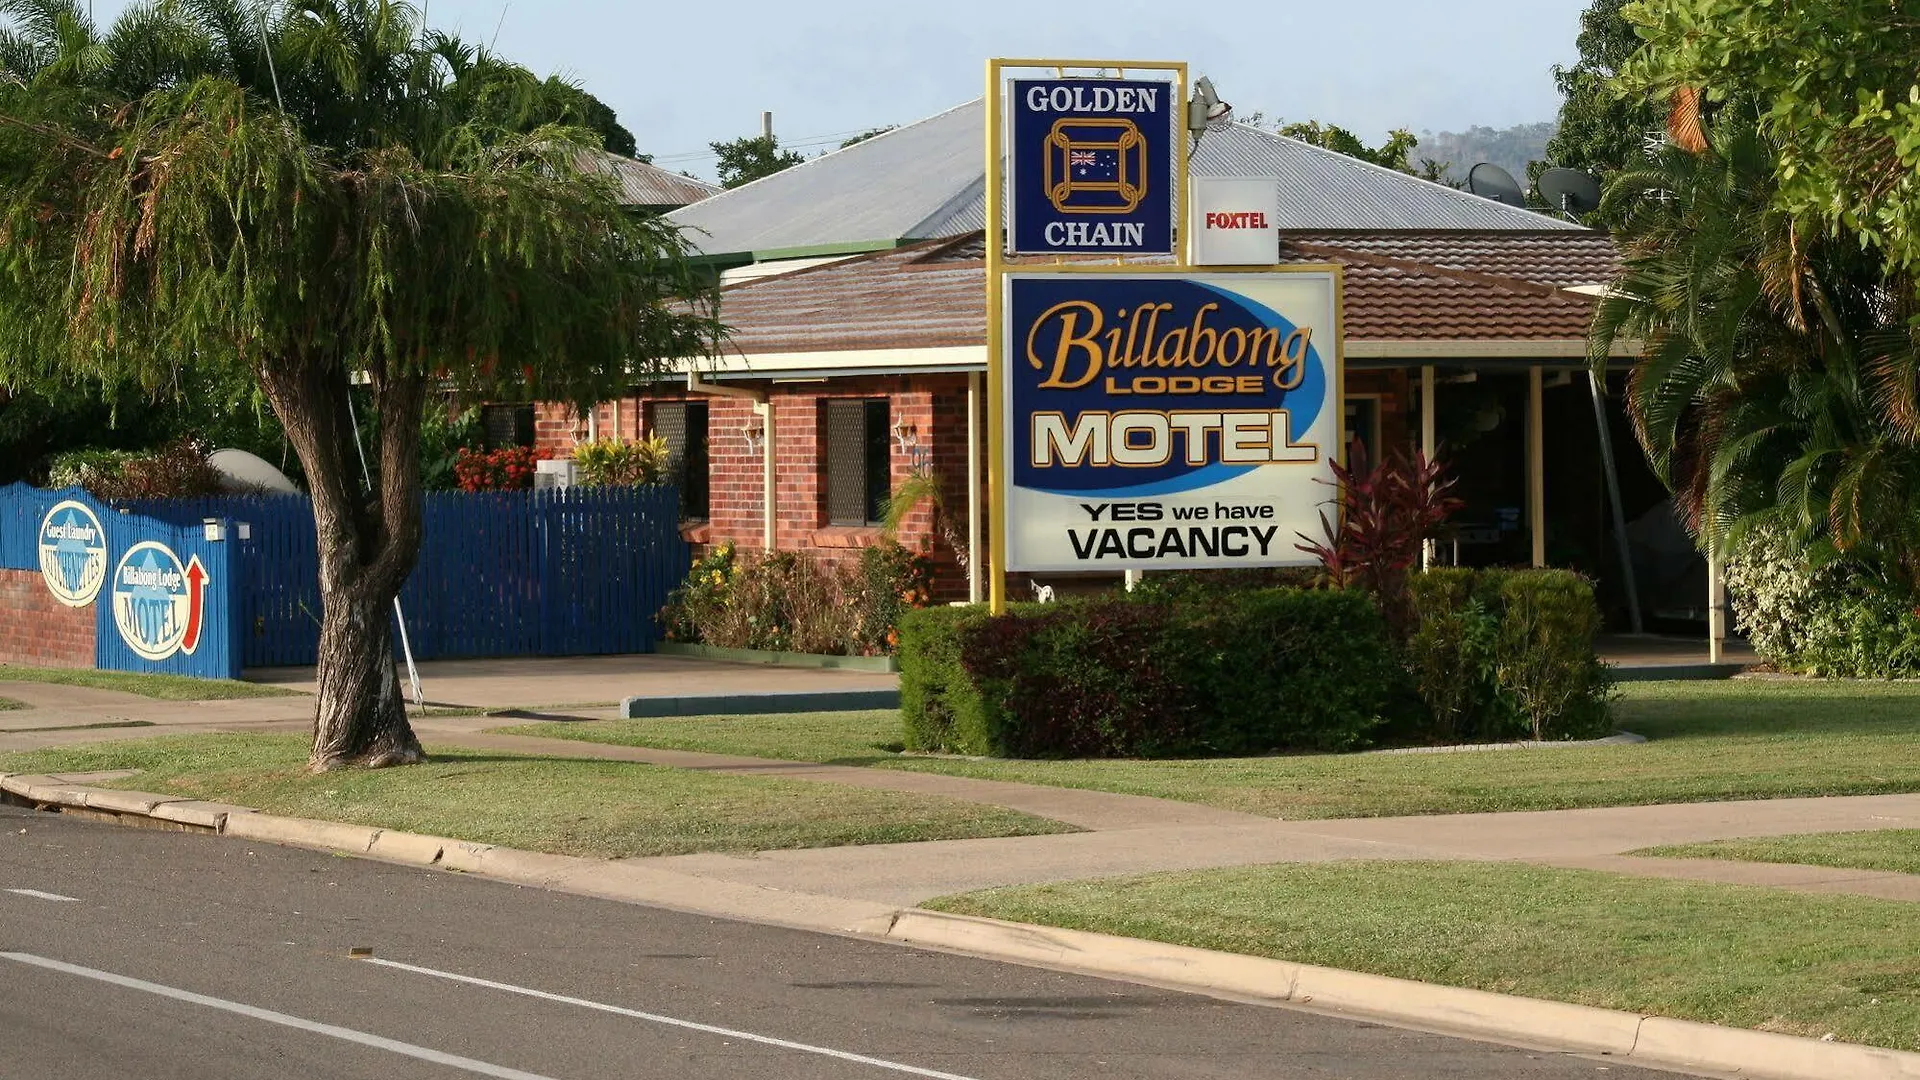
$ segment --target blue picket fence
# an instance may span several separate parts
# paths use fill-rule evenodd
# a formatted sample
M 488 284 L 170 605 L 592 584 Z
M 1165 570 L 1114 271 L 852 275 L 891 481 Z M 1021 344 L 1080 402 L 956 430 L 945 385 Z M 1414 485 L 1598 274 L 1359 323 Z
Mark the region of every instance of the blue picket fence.
M 669 487 L 428 494 L 419 561 L 399 597 L 415 659 L 651 652 L 659 634 L 654 617 L 686 573 L 690 550 L 679 529 L 679 492 Z M 40 530 L 50 510 L 64 499 L 84 504 L 99 518 L 108 548 L 108 569 L 117 576 L 122 556 L 144 541 L 164 545 L 186 570 L 197 557 L 207 582 L 197 612 L 195 648 L 179 649 L 158 661 L 142 658 L 115 624 L 111 587 L 100 594 L 95 664 L 108 669 L 234 677 L 244 668 L 312 664 L 319 649 L 321 605 L 312 508 L 303 495 L 248 495 L 132 501 L 109 507 L 76 488 L 55 492 L 18 484 L 0 489 L 0 567 L 36 571 L 40 565 Z M 151 599 L 140 610 L 149 620 L 173 617 L 166 605 Z
M 678 492 L 671 486 L 478 493 L 429 493 L 425 499 L 423 544 L 417 564 L 400 597 L 415 659 L 607 654 L 651 651 L 659 635 L 655 616 L 687 571 L 691 548 L 680 535 Z M 239 585 L 241 652 L 247 668 L 312 664 L 316 657 L 321 613 L 315 531 L 308 499 L 298 495 L 252 495 L 134 502 L 128 510 L 186 526 L 210 518 L 229 519 Z

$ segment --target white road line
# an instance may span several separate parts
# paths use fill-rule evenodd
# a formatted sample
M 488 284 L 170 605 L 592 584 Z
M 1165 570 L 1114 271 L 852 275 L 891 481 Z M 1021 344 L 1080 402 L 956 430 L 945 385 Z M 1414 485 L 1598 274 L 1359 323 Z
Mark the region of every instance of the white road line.
M 542 1075 L 492 1064 L 349 1029 L 120 975 L 24 953 L 0 952 L 0 958 L 203 1006 L 287 1027 L 314 1033 L 424 1061 L 504 1080 L 553 1080 Z
M 640 1011 L 602 1003 L 380 958 L 366 958 L 361 962 L 559 1003 L 573 1005 L 669 1026 L 862 1064 L 896 1072 L 939 1080 L 975 1080 L 972 1078 L 848 1052 Z
M 31 889 L 10 888 L 3 891 L 26 897 L 51 901 L 68 902 L 79 902 L 79 898 L 72 897 L 54 893 Z

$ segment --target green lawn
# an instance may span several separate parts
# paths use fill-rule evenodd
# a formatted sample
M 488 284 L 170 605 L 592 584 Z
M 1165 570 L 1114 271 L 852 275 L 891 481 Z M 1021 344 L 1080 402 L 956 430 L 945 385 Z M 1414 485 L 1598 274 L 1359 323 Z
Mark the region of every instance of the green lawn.
M 1734 799 L 1920 791 L 1920 684 L 1736 680 L 1726 682 L 1625 683 L 1617 710 L 1618 726 L 1650 738 L 1648 744 L 1448 754 L 1300 756 L 1235 759 L 1130 761 L 1022 761 L 939 758 L 899 754 L 898 714 L 885 711 L 819 714 L 534 724 L 502 730 L 601 742 L 896 768 L 1179 799 L 1276 817 L 1311 818 L 1544 809 Z
M 1920 954 L 1913 948 L 1916 910 L 1913 904 L 1856 897 L 1814 896 L 1760 888 L 1658 880 L 1509 864 L 1350 862 L 1244 868 L 998 890 L 938 900 L 926 905 L 939 910 L 1122 935 L 1452 985 L 1785 1033 L 1920 1051 Z
M 1907 829 L 1740 839 L 1645 849 L 1631 853 L 1642 856 L 1677 858 L 1710 858 L 1751 862 L 1798 864 L 1920 874 L 1920 830 Z
M 309 743 L 302 737 L 236 734 L 171 737 L 0 755 L 0 772 L 77 772 L 138 768 L 140 773 L 111 786 L 234 803 L 287 815 L 389 828 L 563 854 L 616 858 L 710 851 L 744 851 L 1071 832 L 1064 824 L 1015 812 L 942 798 L 801 781 L 722 776 L 635 764 L 454 751 L 419 766 L 310 775 L 303 770 Z
M 299 696 L 298 692 L 280 687 L 232 680 L 206 679 L 164 674 L 141 674 L 83 669 L 43 668 L 0 663 L 0 684 L 8 682 L 34 682 L 77 686 L 124 692 L 161 700 L 186 701 Z

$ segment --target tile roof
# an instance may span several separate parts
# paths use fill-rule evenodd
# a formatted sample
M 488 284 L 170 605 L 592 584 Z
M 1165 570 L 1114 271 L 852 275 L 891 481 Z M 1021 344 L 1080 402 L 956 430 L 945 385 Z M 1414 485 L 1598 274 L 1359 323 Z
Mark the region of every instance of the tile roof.
M 1470 238 L 1410 235 L 1398 239 L 1388 255 L 1371 236 L 1333 237 L 1324 234 L 1289 243 L 1288 261 L 1342 263 L 1345 267 L 1344 311 L 1348 341 L 1565 341 L 1585 338 L 1593 297 L 1563 292 L 1561 286 L 1594 282 L 1591 272 L 1605 261 L 1595 245 L 1606 237 L 1583 231 L 1553 231 Z M 980 233 L 886 251 L 733 285 L 723 291 L 720 316 L 731 329 L 730 352 L 753 354 L 975 346 L 985 342 L 985 274 Z
M 977 100 L 812 160 L 673 213 L 671 219 L 689 228 L 701 250 L 713 255 L 881 245 L 961 235 L 984 228 L 984 110 Z M 1190 161 L 1194 176 L 1273 176 L 1280 182 L 1275 218 L 1282 229 L 1481 229 L 1573 232 L 1577 227 L 1545 215 L 1500 204 L 1247 125 L 1237 124 L 1205 135 Z

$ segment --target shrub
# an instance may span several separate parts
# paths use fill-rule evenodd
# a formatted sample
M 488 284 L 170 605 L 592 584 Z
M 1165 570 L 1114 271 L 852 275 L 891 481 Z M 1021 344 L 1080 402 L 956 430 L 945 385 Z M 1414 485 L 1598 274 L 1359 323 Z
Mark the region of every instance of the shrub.
M 656 435 L 638 440 L 626 440 L 609 437 L 582 443 L 576 446 L 572 456 L 578 472 L 577 483 L 587 487 L 652 485 L 662 483 L 666 477 L 671 456 L 668 444 L 663 437 Z
M 1478 572 L 1460 568 L 1434 568 L 1411 576 L 1408 583 L 1414 626 L 1406 647 L 1406 662 L 1418 694 L 1429 713 L 1430 723 L 1414 735 L 1421 741 L 1448 743 L 1504 741 L 1518 736 L 1523 725 L 1511 699 L 1499 693 L 1497 651 L 1500 633 L 1499 597 L 1488 598 L 1476 587 Z
M 905 731 L 903 742 L 908 750 L 936 751 L 962 747 L 986 747 L 993 744 L 984 726 L 987 715 L 978 688 L 961 664 L 961 632 L 989 618 L 985 605 L 924 608 L 904 613 L 899 626 L 900 698 Z M 1030 605 L 1016 605 L 1023 612 Z
M 673 593 L 659 617 L 666 640 L 689 643 L 704 641 L 703 630 L 716 625 L 728 600 L 735 562 L 735 549 L 731 543 L 723 543 L 694 558 L 688 577 Z
M 191 498 L 220 492 L 221 474 L 206 463 L 208 447 L 190 436 L 147 451 L 86 450 L 60 455 L 51 464 L 49 483 L 51 487 L 79 486 L 99 499 Z
M 738 555 L 731 544 L 722 544 L 695 561 L 685 582 L 676 590 L 659 616 L 669 640 L 710 644 L 718 647 L 844 655 L 884 655 L 897 647 L 899 616 L 907 609 L 926 604 L 930 598 L 930 569 L 925 560 L 894 545 L 882 544 L 863 552 L 859 564 L 844 566 L 823 562 L 804 552 Z
M 460 490 L 469 492 L 530 489 L 533 485 L 538 455 L 532 447 L 509 447 L 489 452 L 464 447 L 459 451 L 454 464 L 456 482 Z
M 906 611 L 927 606 L 932 596 L 932 568 L 927 558 L 891 541 L 884 542 L 862 549 L 859 561 L 846 584 L 853 622 L 852 643 L 855 652 L 862 655 L 888 655 L 895 651 L 899 643 L 899 622 Z
M 1566 740 L 1598 737 L 1610 731 L 1610 676 L 1592 648 L 1601 621 L 1590 583 L 1575 573 L 1557 570 L 1475 570 L 1439 568 L 1412 575 L 1408 583 L 1414 623 L 1405 651 L 1406 664 L 1430 719 L 1425 731 L 1411 733 L 1417 741 L 1443 743 L 1519 740 Z
M 1143 575 L 1131 595 L 1138 599 L 1162 599 L 1173 600 L 1210 596 L 1219 592 L 1264 588 L 1316 588 L 1326 583 L 1327 577 L 1323 570 L 1306 567 L 1274 567 L 1270 568 L 1238 568 L 1207 570 L 1161 571 Z
M 1578 574 L 1562 570 L 1509 571 L 1498 578 L 1501 609 L 1496 659 L 1500 687 L 1514 697 L 1536 740 L 1570 740 L 1604 736 L 1610 729 L 1610 675 L 1592 648 L 1601 621 L 1590 583 Z
M 903 711 L 909 748 L 1000 756 L 1173 756 L 1253 754 L 1285 750 L 1346 750 L 1366 744 L 1401 674 L 1383 624 L 1372 602 L 1358 591 L 1259 589 L 1216 593 L 1206 604 L 1107 596 L 1049 605 L 1019 607 L 993 618 L 976 608 L 914 614 L 904 623 L 901 653 Z
M 1827 676 L 1878 678 L 1920 677 L 1920 615 L 1910 592 L 1864 561 L 1840 557 L 1826 547 L 1798 542 L 1784 523 L 1768 521 L 1750 527 L 1735 546 L 1727 565 L 1727 586 L 1737 617 L 1736 626 L 1767 661 L 1783 669 Z
M 1320 515 L 1326 541 L 1316 543 L 1303 535 L 1297 548 L 1318 558 L 1333 586 L 1359 586 L 1374 596 L 1395 640 L 1404 642 L 1411 630 L 1412 616 L 1407 589 L 1408 576 L 1418 561 L 1422 544 L 1464 503 L 1448 494 L 1456 482 L 1442 462 L 1428 460 L 1417 450 L 1410 459 L 1394 454 L 1370 469 L 1356 447 L 1356 461 L 1350 468 L 1335 463 L 1338 508 L 1335 520 Z
M 428 491 L 450 491 L 458 487 L 455 469 L 461 453 L 479 448 L 484 433 L 479 409 L 469 408 L 455 412 L 438 402 L 429 404 L 423 417 L 420 451 L 422 488 Z

